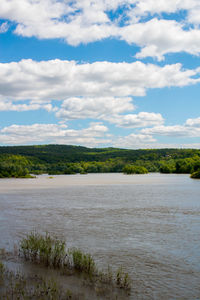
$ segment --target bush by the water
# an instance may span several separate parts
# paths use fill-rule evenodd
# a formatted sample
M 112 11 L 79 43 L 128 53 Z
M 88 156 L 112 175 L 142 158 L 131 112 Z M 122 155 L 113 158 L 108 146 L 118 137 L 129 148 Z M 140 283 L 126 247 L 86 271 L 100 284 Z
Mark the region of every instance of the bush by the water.
M 194 172 L 191 174 L 191 178 L 196 179 L 200 179 L 200 168 L 198 171 Z
M 148 171 L 145 167 L 132 165 L 126 165 L 123 169 L 123 173 L 128 174 L 144 174 L 148 173 Z
M 7 155 L 5 154 L 0 157 L 0 178 L 10 177 L 21 178 L 29 178 L 33 177 L 29 174 L 30 162 L 25 157 L 18 155 Z

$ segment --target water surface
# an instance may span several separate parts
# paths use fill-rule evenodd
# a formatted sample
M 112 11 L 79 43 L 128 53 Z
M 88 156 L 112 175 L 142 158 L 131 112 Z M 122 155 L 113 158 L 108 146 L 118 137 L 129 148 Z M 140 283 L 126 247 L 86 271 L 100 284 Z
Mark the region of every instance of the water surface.
M 106 267 L 108 263 L 114 267 L 123 265 L 132 277 L 133 283 L 132 299 L 200 299 L 200 180 L 191 180 L 188 175 L 164 175 L 158 174 L 136 175 L 110 174 L 90 174 L 86 175 L 67 175 L 50 177 L 42 175 L 35 179 L 0 179 L 0 246 L 10 250 L 16 242 L 27 233 L 34 229 L 40 232 L 48 231 L 66 240 L 68 247 L 76 246 L 93 254 L 99 265 Z

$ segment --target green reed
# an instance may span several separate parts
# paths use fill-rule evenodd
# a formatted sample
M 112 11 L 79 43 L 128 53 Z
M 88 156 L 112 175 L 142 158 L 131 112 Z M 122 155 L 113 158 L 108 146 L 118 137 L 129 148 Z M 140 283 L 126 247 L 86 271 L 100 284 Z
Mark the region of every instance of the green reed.
M 41 263 L 47 266 L 51 266 L 55 268 L 59 268 L 60 267 L 64 264 L 65 256 L 66 256 L 65 249 L 65 242 L 60 240 L 56 238 L 52 238 L 47 232 L 46 235 L 43 235 L 33 232 L 30 234 L 26 236 L 28 237 L 23 238 L 20 243 L 20 253 L 22 253 L 26 260 L 29 260 L 34 262 Z
M 73 267 L 77 270 L 85 273 L 91 276 L 97 274 L 97 268 L 95 263 L 94 260 L 90 254 L 82 252 L 80 249 L 74 248 L 69 250 L 69 253 L 72 257 L 72 261 Z
M 92 283 L 99 282 L 106 284 L 110 284 L 126 291 L 131 291 L 131 283 L 129 275 L 122 270 L 122 267 L 119 268 L 116 273 L 112 271 L 110 267 L 108 267 L 107 271 L 99 271 L 91 254 L 82 251 L 76 248 L 66 249 L 66 243 L 63 241 L 52 237 L 47 233 L 44 235 L 35 232 L 34 231 L 21 240 L 20 245 L 20 254 L 27 260 L 50 267 L 62 269 L 63 274 L 67 274 L 68 270 L 73 270 L 80 273 L 85 275 L 89 278 Z

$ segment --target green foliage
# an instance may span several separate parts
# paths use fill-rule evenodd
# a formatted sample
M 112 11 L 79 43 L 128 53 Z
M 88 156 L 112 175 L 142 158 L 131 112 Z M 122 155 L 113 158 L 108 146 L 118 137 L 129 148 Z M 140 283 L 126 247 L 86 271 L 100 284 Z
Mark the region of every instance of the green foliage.
M 139 167 L 140 171 L 136 170 L 132 173 L 140 173 L 142 166 L 149 172 L 176 173 L 192 173 L 196 171 L 200 168 L 200 150 L 194 149 L 148 149 L 132 150 L 113 148 L 94 148 L 92 149 L 84 147 L 61 145 L 41 145 L 39 146 L 26 146 L 0 147 L 0 178 L 7 177 L 29 177 L 31 173 L 36 174 L 48 173 L 49 175 L 58 174 L 76 174 L 116 172 L 123 172 L 127 165 L 135 166 Z
M 148 171 L 145 167 L 132 165 L 127 165 L 123 168 L 123 172 L 126 174 L 144 174 L 148 173 Z
M 49 267 L 58 268 L 62 270 L 62 274 L 66 274 L 68 270 L 73 270 L 77 273 L 84 274 L 94 284 L 97 282 L 111 285 L 119 287 L 127 291 L 131 289 L 130 279 L 127 273 L 123 272 L 122 268 L 118 269 L 118 270 L 115 276 L 109 266 L 107 272 L 99 271 L 91 254 L 85 253 L 79 249 L 75 248 L 70 249 L 66 250 L 65 246 L 65 242 L 61 241 L 56 238 L 51 237 L 49 234 L 43 235 L 33 232 L 24 238 L 20 241 L 20 254 L 27 260 L 31 261 L 35 263 L 44 265 Z M 54 289 L 51 284 L 51 294 Z M 67 299 L 71 299 L 69 294 Z M 46 290 L 46 287 L 42 290 Z
M 200 179 L 200 169 L 192 173 L 190 177 L 194 179 Z
M 180 159 L 176 161 L 176 173 L 192 173 L 198 169 L 199 167 L 200 169 L 200 157 L 196 155 L 190 158 L 186 158 L 181 160 Z
M 161 160 L 160 165 L 159 171 L 162 173 L 174 173 L 176 170 L 176 165 L 174 160 L 171 159 L 166 161 L 162 161 Z
M 25 238 L 21 240 L 20 245 L 20 249 L 25 259 L 30 260 L 34 262 L 38 262 L 43 264 L 47 266 L 52 266 L 55 268 L 60 267 L 64 264 L 65 256 L 66 256 L 65 251 L 65 242 L 61 241 L 56 238 L 52 238 L 47 232 L 45 236 L 44 236 L 34 232 L 30 234 Z
M 19 177 L 23 178 L 27 178 L 31 177 L 29 173 L 29 169 L 31 165 L 31 162 L 26 159 L 26 158 L 19 155 L 3 155 L 1 156 L 0 157 L 0 178 L 9 177 L 14 177 L 18 178 Z
M 128 274 L 129 273 L 125 273 L 122 268 L 121 266 L 120 269 L 119 267 L 116 273 L 116 282 L 117 286 L 126 290 L 130 290 L 131 288 L 131 281 Z
M 68 252 L 71 254 L 73 261 L 73 265 L 76 270 L 83 272 L 90 275 L 94 275 L 96 272 L 97 271 L 95 263 L 91 255 L 83 252 L 79 249 L 73 248 L 75 249 L 72 249 Z

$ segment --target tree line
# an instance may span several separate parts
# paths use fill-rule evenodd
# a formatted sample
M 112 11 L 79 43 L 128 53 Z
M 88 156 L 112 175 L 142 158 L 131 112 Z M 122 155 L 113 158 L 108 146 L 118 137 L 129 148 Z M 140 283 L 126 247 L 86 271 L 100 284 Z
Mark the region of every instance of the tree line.
M 150 172 L 189 174 L 193 174 L 193 178 L 197 178 L 200 171 L 200 150 L 194 149 L 146 149 L 132 150 L 113 148 L 89 148 L 77 146 L 57 145 L 40 145 L 36 146 L 20 146 L 0 147 L 0 177 L 30 177 L 30 174 L 41 174 L 46 173 L 51 175 L 56 174 L 75 174 L 119 172 L 130 174 L 142 174 Z

